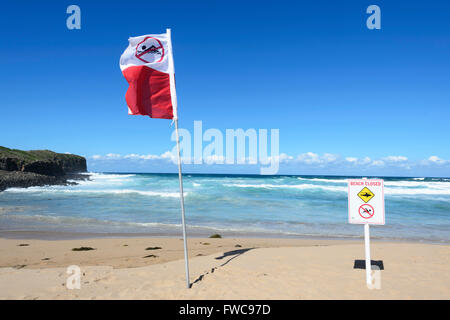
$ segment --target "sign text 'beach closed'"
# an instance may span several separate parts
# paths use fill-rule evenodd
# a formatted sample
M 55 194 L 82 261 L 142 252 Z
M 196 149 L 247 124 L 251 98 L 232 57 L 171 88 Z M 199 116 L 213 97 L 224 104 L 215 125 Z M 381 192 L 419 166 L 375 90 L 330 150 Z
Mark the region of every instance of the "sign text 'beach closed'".
M 384 193 L 384 181 L 377 179 L 352 179 L 348 181 L 348 199 L 349 223 L 358 224 L 372 224 L 385 225 Z

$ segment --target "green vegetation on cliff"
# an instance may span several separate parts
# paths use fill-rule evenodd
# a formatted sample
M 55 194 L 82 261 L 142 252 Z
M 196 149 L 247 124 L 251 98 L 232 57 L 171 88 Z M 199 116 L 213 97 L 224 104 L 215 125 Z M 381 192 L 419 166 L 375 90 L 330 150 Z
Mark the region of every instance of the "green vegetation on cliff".
M 85 158 L 77 155 L 57 153 L 49 150 L 34 150 L 26 151 L 15 149 L 11 149 L 1 146 L 0 147 L 0 158 L 13 158 L 21 160 L 25 163 L 30 163 L 36 161 L 55 161 L 53 160 L 70 161 L 76 159 L 81 160 Z
M 49 150 L 36 150 L 24 151 L 16 149 L 11 149 L 0 146 L 0 170 L 11 171 L 33 172 L 41 174 L 52 175 L 62 175 L 66 173 L 77 172 L 86 172 L 86 158 L 77 155 L 57 153 Z

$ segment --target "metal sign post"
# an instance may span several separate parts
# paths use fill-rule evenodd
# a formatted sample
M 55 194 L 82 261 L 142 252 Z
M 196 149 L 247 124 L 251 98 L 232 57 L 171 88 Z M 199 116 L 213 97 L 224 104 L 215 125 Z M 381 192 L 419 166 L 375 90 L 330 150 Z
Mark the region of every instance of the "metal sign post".
M 370 245 L 370 239 L 369 224 L 365 224 L 364 227 L 365 247 L 365 259 L 366 275 L 366 279 L 367 285 L 371 285 L 372 283 L 371 270 L 371 264 Z

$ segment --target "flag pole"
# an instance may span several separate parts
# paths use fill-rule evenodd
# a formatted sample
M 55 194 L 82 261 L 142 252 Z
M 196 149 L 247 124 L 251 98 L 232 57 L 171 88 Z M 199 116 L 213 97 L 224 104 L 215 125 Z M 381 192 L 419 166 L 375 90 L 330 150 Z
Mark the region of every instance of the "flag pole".
M 189 270 L 186 229 L 185 218 L 184 196 L 183 189 L 182 171 L 181 160 L 180 145 L 178 125 L 177 100 L 176 93 L 174 73 L 174 65 L 172 52 L 171 33 L 171 29 L 167 27 L 166 31 L 168 39 L 169 62 L 171 70 L 169 74 L 170 84 L 170 88 L 172 100 L 174 118 L 176 135 L 177 150 L 178 168 L 179 181 L 180 195 L 180 199 L 182 219 L 182 225 L 184 248 L 185 265 L 186 279 L 186 286 L 189 290 L 190 287 Z
M 177 144 L 178 164 L 179 181 L 180 193 L 181 210 L 182 216 L 182 228 L 183 232 L 184 250 L 185 263 L 186 281 L 186 285 L 189 290 L 190 287 L 189 270 L 187 243 L 186 227 L 185 220 L 185 216 L 184 197 L 183 188 L 182 173 L 181 164 L 180 147 L 179 142 L 178 123 L 178 119 L 175 119 L 175 124 Z

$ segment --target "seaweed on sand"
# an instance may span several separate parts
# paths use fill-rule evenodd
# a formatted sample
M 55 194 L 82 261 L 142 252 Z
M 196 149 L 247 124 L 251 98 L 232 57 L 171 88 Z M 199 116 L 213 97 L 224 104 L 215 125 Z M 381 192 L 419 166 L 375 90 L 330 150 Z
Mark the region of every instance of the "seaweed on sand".
M 86 251 L 95 250 L 94 248 L 90 247 L 80 247 L 78 248 L 73 248 L 72 251 Z

